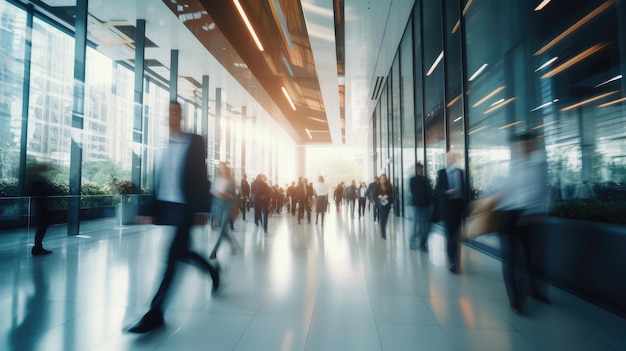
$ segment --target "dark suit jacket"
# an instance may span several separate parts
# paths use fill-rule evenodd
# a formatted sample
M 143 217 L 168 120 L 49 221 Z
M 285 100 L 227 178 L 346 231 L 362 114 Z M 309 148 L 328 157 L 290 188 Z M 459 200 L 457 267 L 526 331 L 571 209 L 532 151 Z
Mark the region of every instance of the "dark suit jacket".
M 410 187 L 412 198 L 412 206 L 423 207 L 430 207 L 431 197 L 431 190 L 430 185 L 425 177 L 420 175 L 416 175 L 410 179 Z
M 203 139 L 201 136 L 192 134 L 185 134 L 189 139 L 189 143 L 183 164 L 183 171 L 181 181 L 180 189 L 182 189 L 184 201 L 188 211 L 192 213 L 210 212 L 210 187 L 207 175 L 206 158 L 206 153 Z M 159 204 L 158 197 L 159 186 L 158 185 L 160 169 L 156 171 L 155 188 L 151 205 L 151 215 L 155 217 L 155 223 L 162 223 L 167 224 L 168 220 L 166 219 L 167 213 L 163 213 L 163 206 Z
M 446 170 L 445 168 L 438 171 L 437 176 L 437 180 L 435 190 L 436 201 L 435 205 L 436 207 L 434 212 L 433 210 L 433 221 L 445 220 L 446 218 L 450 216 L 454 217 L 463 215 L 460 213 L 450 213 L 450 208 L 449 203 L 451 199 L 451 195 L 445 194 L 450 188 Z M 466 195 L 466 189 L 464 172 L 460 169 L 459 170 L 462 182 L 460 191 L 461 199 L 458 199 L 465 203 L 467 202 Z

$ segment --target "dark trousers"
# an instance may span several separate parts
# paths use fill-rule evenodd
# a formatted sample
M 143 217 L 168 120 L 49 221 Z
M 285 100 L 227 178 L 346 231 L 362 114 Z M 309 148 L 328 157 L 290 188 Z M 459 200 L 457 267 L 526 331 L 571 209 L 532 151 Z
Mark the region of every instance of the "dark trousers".
M 260 218 L 265 233 L 267 233 L 268 227 L 269 208 L 269 204 L 267 203 L 263 203 L 260 207 Z
M 365 215 L 365 212 L 366 198 L 359 198 L 358 201 L 358 214 L 359 218 Z
M 386 227 L 388 220 L 389 215 L 391 208 L 391 203 L 386 204 L 388 205 L 383 206 L 379 204 L 374 205 L 378 208 L 378 209 L 380 217 L 379 219 L 381 231 L 381 236 L 386 239 Z
M 460 235 L 459 231 L 462 221 L 465 204 L 465 199 L 447 199 L 447 212 L 444 216 L 447 240 L 447 253 L 450 265 L 454 265 L 458 266 L 459 254 L 459 239 Z
M 298 206 L 298 224 L 304 217 L 304 211 L 308 212 L 307 213 L 307 220 L 309 224 L 311 221 L 311 207 L 309 201 L 305 200 L 300 200 Z
M 179 262 L 183 262 L 195 265 L 199 268 L 208 273 L 212 268 L 207 260 L 195 252 L 190 250 L 191 245 L 190 234 L 190 230 L 193 223 L 194 215 L 185 204 L 167 203 L 163 203 L 158 204 L 161 208 L 160 213 L 166 214 L 167 218 L 162 222 L 176 226 L 175 236 L 169 249 L 167 260 L 167 264 L 162 281 L 158 290 L 151 303 L 150 311 L 154 313 L 163 314 L 164 306 L 169 291 Z
M 35 212 L 34 221 L 37 229 L 35 234 L 34 241 L 34 248 L 42 248 L 42 242 L 50 222 L 46 198 L 38 198 L 34 200 L 35 202 Z
M 290 207 L 291 213 L 294 217 L 296 213 L 296 200 L 294 196 L 290 196 Z
M 322 219 L 321 223 L 322 227 L 324 223 L 324 219 L 326 208 L 327 208 L 328 200 L 326 195 L 322 195 L 317 197 L 316 206 L 316 225 L 318 222 L 318 218 L 321 213 L 321 219 Z
M 513 210 L 504 212 L 502 217 L 506 219 L 500 234 L 502 255 L 503 260 L 502 265 L 502 270 L 503 278 L 508 297 L 511 304 L 521 304 L 524 302 L 528 284 L 524 270 L 527 272 L 530 280 L 530 294 L 537 296 L 544 296 L 544 287 L 536 277 L 542 261 L 540 256 L 533 244 L 533 236 L 535 235 L 541 223 L 532 223 L 521 225 L 517 224 L 521 216 L 520 211 Z M 517 265 L 519 269 L 515 267 Z
M 254 221 L 255 225 L 258 225 L 261 220 L 262 208 L 262 203 L 257 201 L 255 201 L 254 204 Z
M 374 202 L 372 202 L 373 217 L 374 221 L 380 220 L 379 219 L 379 206 Z

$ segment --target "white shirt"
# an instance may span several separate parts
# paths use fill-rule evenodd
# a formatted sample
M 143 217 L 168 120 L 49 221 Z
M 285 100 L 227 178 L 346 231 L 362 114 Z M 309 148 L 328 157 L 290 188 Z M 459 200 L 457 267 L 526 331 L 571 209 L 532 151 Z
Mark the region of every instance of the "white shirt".
M 314 189 L 316 196 L 327 196 L 328 194 L 328 188 L 326 184 L 321 182 L 317 182 L 314 186 Z
M 181 137 L 170 136 L 170 141 L 167 147 L 163 152 L 159 167 L 157 196 L 157 200 L 176 203 L 185 203 L 185 200 L 182 187 L 182 181 L 184 164 L 190 140 L 189 136 L 185 135 Z
M 504 190 L 500 198 L 499 204 L 495 208 L 507 210 L 523 210 L 524 215 L 546 213 L 548 201 L 547 180 L 547 165 L 545 159 L 540 152 L 534 152 L 525 159 L 522 159 L 512 163 L 510 171 L 510 176 L 504 185 Z

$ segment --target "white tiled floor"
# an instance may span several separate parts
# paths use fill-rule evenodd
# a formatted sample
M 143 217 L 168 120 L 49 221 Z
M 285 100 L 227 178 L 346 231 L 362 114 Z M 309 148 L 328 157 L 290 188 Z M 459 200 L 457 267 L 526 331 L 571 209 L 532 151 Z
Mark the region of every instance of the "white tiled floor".
M 626 320 L 556 288 L 549 292 L 554 304 L 544 305 L 530 300 L 524 317 L 510 311 L 501 277 L 499 261 L 467 247 L 462 246 L 462 274 L 449 275 L 444 252 L 445 239 L 435 232 L 431 235 L 430 254 L 408 250 L 409 221 L 392 218 L 387 242 L 380 239 L 377 225 L 369 218 L 351 219 L 332 210 L 324 228 L 310 224 L 298 225 L 293 216 L 284 213 L 270 217 L 269 236 L 265 235 L 250 222 L 237 221 L 235 234 L 244 250 L 232 256 L 227 243 L 218 255 L 223 268 L 223 288 L 217 296 L 211 297 L 211 282 L 207 275 L 190 266 L 181 266 L 180 276 L 166 313 L 166 327 L 145 335 L 126 334 L 123 330 L 138 320 L 146 310 L 161 278 L 165 254 L 171 235 L 167 228 L 151 226 L 116 227 L 114 219 L 83 223 L 84 238 L 63 236 L 64 226 L 52 227 L 44 245 L 55 253 L 44 257 L 32 257 L 22 234 L 21 238 L 2 236 L 0 248 L 0 350 L 370 350 L 626 350 Z M 194 248 L 208 255 L 217 234 L 205 228 L 196 228 L 194 232 Z

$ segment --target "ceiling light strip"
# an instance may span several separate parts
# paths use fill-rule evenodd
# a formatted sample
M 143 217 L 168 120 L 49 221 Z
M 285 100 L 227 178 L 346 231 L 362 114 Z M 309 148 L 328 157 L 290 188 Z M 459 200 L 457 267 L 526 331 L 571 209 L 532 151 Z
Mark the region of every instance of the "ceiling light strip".
M 449 109 L 452 106 L 461 99 L 462 95 L 463 94 L 460 94 L 457 96 L 448 103 L 447 106 Z
M 517 99 L 514 97 L 512 98 L 507 99 L 509 100 L 504 101 L 499 104 L 492 107 L 486 111 L 485 110 L 484 114 L 488 114 L 508 104 Z
M 462 18 L 466 14 L 473 1 L 474 0 L 469 0 L 467 4 L 465 6 L 462 12 Z M 455 34 L 458 30 L 460 26 L 460 18 L 456 23 L 452 31 L 452 34 Z
M 533 112 L 546 107 L 554 103 L 551 101 L 546 103 L 545 103 L 531 110 L 530 112 Z
M 591 56 L 601 50 L 609 44 L 604 43 L 600 43 L 593 46 L 587 49 L 569 60 L 558 66 L 552 70 L 541 76 L 542 79 L 552 77 L 559 73 L 560 73 L 570 68 L 578 63 L 583 60 Z
M 540 11 L 552 1 L 550 0 L 543 0 L 534 10 L 535 12 Z
M 622 102 L 626 102 L 626 97 L 624 97 L 610 102 L 599 105 L 598 107 L 602 107 L 601 108 L 617 104 Z
M 486 128 L 488 126 L 483 126 L 468 133 L 468 135 L 474 134 L 475 133 Z
M 522 123 L 522 121 L 517 121 L 512 123 L 511 123 L 507 125 L 503 126 L 497 129 L 501 130 L 506 129 L 515 125 Z
M 430 76 L 443 58 L 444 54 L 444 52 L 443 50 L 434 62 L 428 71 L 426 75 L 426 76 Z
M 309 138 L 309 139 L 313 139 L 311 133 L 308 128 L 305 128 L 305 130 Z
M 596 96 L 592 98 L 588 99 L 561 109 L 562 112 L 574 109 L 574 108 L 582 106 L 598 100 L 603 98 L 614 94 L 619 92 L 621 90 L 616 90 L 611 92 L 610 92 Z
M 485 70 L 488 65 L 489 64 L 483 64 L 469 79 L 469 81 L 473 81 L 474 80 Z
M 604 85 L 614 81 L 622 79 L 622 75 L 618 75 L 610 79 L 595 86 L 595 88 L 597 88 Z
M 557 123 L 559 121 L 553 121 L 551 122 L 545 123 L 532 128 L 534 130 L 543 128 L 543 127 Z
M 296 110 L 296 108 L 285 87 L 281 87 L 281 88 L 289 103 L 294 111 Z
M 246 14 L 243 9 L 239 2 L 239 0 L 233 0 L 234 3 L 240 15 L 244 21 L 249 31 L 258 47 L 259 51 L 264 51 L 264 49 Z
M 562 33 L 539 50 L 534 54 L 536 56 L 541 55 L 554 46 L 595 17 L 606 10 L 616 2 L 616 0 L 609 0 L 591 12 L 573 25 Z
M 495 95 L 501 91 L 505 89 L 505 86 L 503 86 L 496 88 L 496 89 L 484 97 L 473 105 L 473 107 L 477 107 Z
M 537 72 L 545 68 L 550 65 L 558 59 L 558 57 L 553 57 L 553 58 L 549 60 L 542 65 L 534 71 Z

